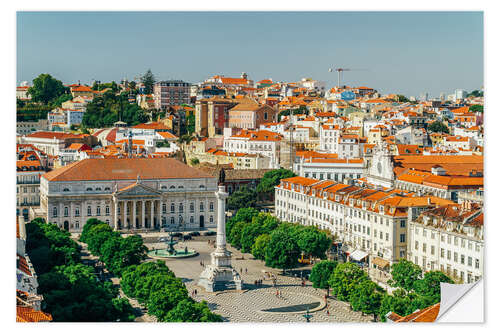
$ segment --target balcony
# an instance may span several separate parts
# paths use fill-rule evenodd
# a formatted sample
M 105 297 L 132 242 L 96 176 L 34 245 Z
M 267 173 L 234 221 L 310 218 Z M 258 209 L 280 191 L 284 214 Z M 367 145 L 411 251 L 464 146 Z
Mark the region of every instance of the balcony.
M 27 185 L 31 184 L 35 185 L 36 184 L 40 184 L 40 180 L 38 179 L 36 180 L 31 180 L 17 181 L 17 184 L 20 185 Z

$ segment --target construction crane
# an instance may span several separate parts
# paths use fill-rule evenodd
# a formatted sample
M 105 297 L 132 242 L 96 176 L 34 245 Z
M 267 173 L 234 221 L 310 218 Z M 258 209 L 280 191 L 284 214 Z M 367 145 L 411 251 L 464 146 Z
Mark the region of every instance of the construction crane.
M 329 68 L 329 72 L 331 72 L 336 71 L 338 74 L 338 87 L 340 87 L 341 81 L 342 72 L 349 71 L 365 71 L 368 69 L 359 69 L 341 68 Z

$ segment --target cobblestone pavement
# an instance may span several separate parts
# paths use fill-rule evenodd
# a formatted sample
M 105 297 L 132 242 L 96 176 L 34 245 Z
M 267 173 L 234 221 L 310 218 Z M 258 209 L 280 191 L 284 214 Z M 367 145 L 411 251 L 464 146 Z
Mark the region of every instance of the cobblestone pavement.
M 330 298 L 327 301 L 330 315 L 327 315 L 324 297 L 326 291 L 316 289 L 308 282 L 305 287 L 301 286 L 299 278 L 281 275 L 281 271 L 265 267 L 263 262 L 252 259 L 251 255 L 244 254 L 244 260 L 238 259 L 243 256 L 237 249 L 227 247 L 233 254 L 232 264 L 241 274 L 244 284 L 245 291 L 227 291 L 215 293 L 206 293 L 202 287 L 197 286 L 198 278 L 203 269 L 199 261 L 203 261 L 206 265 L 210 263 L 210 254 L 214 249 L 205 242 L 195 240 L 182 242 L 174 247 L 181 248 L 187 246 L 201 253 L 197 256 L 184 259 L 167 259 L 166 264 L 177 276 L 182 279 L 190 293 L 197 289 L 197 295 L 192 297 L 198 301 L 205 300 L 213 311 L 223 316 L 226 321 L 237 322 L 304 322 L 303 313 L 273 313 L 261 311 L 268 309 L 320 302 L 322 310 L 317 311 L 311 310 L 312 317 L 310 322 L 372 322 L 372 316 L 364 316 L 359 312 L 355 312 L 349 309 L 349 304 Z M 281 297 L 276 297 L 276 289 L 269 280 L 263 281 L 263 285 L 256 287 L 253 282 L 264 277 L 263 270 L 274 273 L 277 278 L 277 288 L 281 293 Z M 164 248 L 165 244 L 152 243 L 146 245 L 150 248 Z

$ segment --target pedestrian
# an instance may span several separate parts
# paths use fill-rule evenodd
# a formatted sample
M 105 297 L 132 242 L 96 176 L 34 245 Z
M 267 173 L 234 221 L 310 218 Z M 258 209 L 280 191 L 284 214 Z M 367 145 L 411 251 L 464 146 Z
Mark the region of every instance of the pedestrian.
M 330 314 L 329 309 L 327 309 L 327 314 L 329 317 Z
M 242 274 L 242 268 L 240 268 L 240 274 Z
M 245 272 L 247 275 L 247 268 L 245 268 Z
M 197 289 L 193 290 L 195 291 L 195 297 L 197 294 Z
M 279 292 L 280 291 L 276 290 L 276 296 L 279 297 Z

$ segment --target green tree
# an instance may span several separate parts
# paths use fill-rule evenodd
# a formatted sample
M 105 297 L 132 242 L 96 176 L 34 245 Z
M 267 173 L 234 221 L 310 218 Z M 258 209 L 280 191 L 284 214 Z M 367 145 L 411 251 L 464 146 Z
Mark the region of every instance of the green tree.
M 68 88 L 63 85 L 62 82 L 54 78 L 49 74 L 41 74 L 33 80 L 33 85 L 28 89 L 28 93 L 31 97 L 32 101 L 47 104 L 51 101 L 68 92 Z
M 427 306 L 434 304 L 440 301 L 440 292 L 441 290 L 440 283 L 445 283 L 454 284 L 453 280 L 442 272 L 440 271 L 430 271 L 425 273 L 423 279 L 417 280 L 414 284 L 414 288 L 416 293 L 421 296 L 428 297 L 430 302 Z
M 145 87 L 145 94 L 152 94 L 155 81 L 155 78 L 151 70 L 149 68 L 146 73 L 142 76 L 141 80 Z
M 449 128 L 443 123 L 439 121 L 435 121 L 429 125 L 428 128 L 429 131 L 439 133 L 449 133 Z
M 129 83 L 129 87 L 131 90 L 135 90 L 137 86 L 136 82 L 134 81 L 130 81 Z
M 194 165 L 199 165 L 200 162 L 198 158 L 192 158 L 190 161 L 191 165 L 196 166 Z
M 403 103 L 410 102 L 408 98 L 403 95 L 397 95 L 397 101 Z
M 258 215 L 259 211 L 254 208 L 250 207 L 248 208 L 242 208 L 237 211 L 234 217 L 233 217 L 227 221 L 226 226 L 226 235 L 228 235 L 228 240 L 230 243 L 229 239 L 233 226 L 238 222 L 242 222 L 249 223 L 251 222 L 253 217 Z
M 261 197 L 266 198 L 270 200 L 274 199 L 275 186 L 279 185 L 281 179 L 288 178 L 296 176 L 292 171 L 286 169 L 280 168 L 282 169 L 278 169 L 266 172 L 257 187 L 257 192 Z
M 168 312 L 165 318 L 165 321 L 170 322 L 222 322 L 222 316 L 212 313 L 208 307 L 206 300 L 199 303 L 195 302 L 191 299 L 184 299 L 177 304 L 173 309 Z
M 105 224 L 104 222 L 99 220 L 95 218 L 89 218 L 83 227 L 82 231 L 79 238 L 80 241 L 86 243 L 87 241 L 88 234 L 89 234 L 91 229 L 96 225 L 101 224 Z
M 71 94 L 67 93 L 61 95 L 53 100 L 52 104 L 56 107 L 61 107 L 63 103 L 67 101 L 72 100 L 73 96 Z
M 472 92 L 467 95 L 467 97 L 483 97 L 483 92 L 478 90 L 473 90 Z
M 251 222 L 253 223 L 248 224 L 242 229 L 240 241 L 241 247 L 241 251 L 244 253 L 250 253 L 252 249 L 253 244 L 255 243 L 256 238 L 260 235 L 261 231 L 261 227 L 259 223 L 255 223 Z
M 270 235 L 268 234 L 261 234 L 256 238 L 251 250 L 252 255 L 257 259 L 261 260 L 265 260 L 265 254 L 267 250 L 267 248 L 270 242 Z
M 228 240 L 233 247 L 240 249 L 241 247 L 241 235 L 243 230 L 247 224 L 246 222 L 237 222 L 231 229 L 231 231 L 229 235 Z
M 412 308 L 411 299 L 407 296 L 393 296 L 385 294 L 382 299 L 381 304 L 379 310 L 379 316 L 381 317 L 381 321 L 386 322 L 386 315 L 390 312 L 394 312 L 401 316 L 406 316 L 412 313 Z
M 231 194 L 228 199 L 227 204 L 227 208 L 230 210 L 237 210 L 242 208 L 255 207 L 257 202 L 256 197 L 256 192 L 246 186 L 242 186 L 236 191 Z
M 356 264 L 351 262 L 338 264 L 334 271 L 329 280 L 329 284 L 332 290 L 332 294 L 336 296 L 339 300 L 344 301 L 349 301 L 350 296 L 354 290 L 357 285 L 362 282 L 369 279 L 366 273 Z
M 414 289 L 414 283 L 422 277 L 422 272 L 421 268 L 417 265 L 405 259 L 400 259 L 398 263 L 392 265 L 391 269 L 392 279 L 388 281 L 390 285 L 394 287 L 398 287 L 402 288 L 408 292 Z
M 327 237 L 326 233 L 321 231 L 315 227 L 311 226 L 309 227 L 305 227 L 299 232 L 297 242 L 300 249 L 304 254 L 313 256 L 322 259 L 326 258 L 326 252 L 330 247 L 332 242 L 330 238 Z
M 194 133 L 195 129 L 195 115 L 192 113 L 186 117 L 186 121 L 187 127 L 186 125 L 187 131 L 187 133 L 190 134 Z
M 322 289 L 326 289 L 328 294 L 330 289 L 329 280 L 334 271 L 338 264 L 338 261 L 323 260 L 313 266 L 311 272 L 309 279 L 313 284 L 314 288 Z
M 357 284 L 352 292 L 349 297 L 349 301 L 354 311 L 360 311 L 365 314 L 373 314 L 375 322 L 377 319 L 377 314 L 379 313 L 382 300 L 384 296 L 383 289 L 374 282 L 368 279 L 366 279 Z
M 283 270 L 296 267 L 298 264 L 298 259 L 300 254 L 300 250 L 291 232 L 291 228 L 287 227 L 282 224 L 270 234 L 270 243 L 274 246 L 267 246 L 266 251 L 265 260 L 266 266 L 270 267 L 283 269 Z
M 471 105 L 469 108 L 469 112 L 474 112 L 472 113 L 480 112 L 480 113 L 484 112 L 484 106 L 482 105 Z

